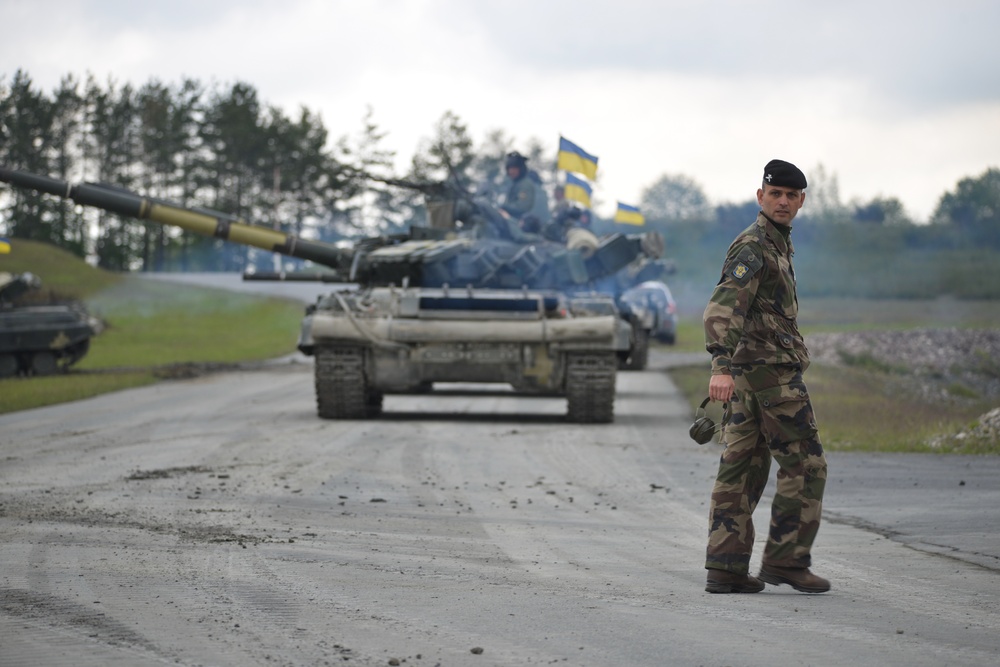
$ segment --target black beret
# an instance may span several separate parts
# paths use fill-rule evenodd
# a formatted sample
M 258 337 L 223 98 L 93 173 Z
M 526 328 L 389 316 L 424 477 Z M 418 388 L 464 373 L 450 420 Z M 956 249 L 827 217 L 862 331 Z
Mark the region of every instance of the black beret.
M 804 189 L 808 186 L 804 173 L 794 165 L 788 162 L 782 160 L 774 159 L 767 163 L 764 169 L 763 181 L 767 184 L 797 189 Z

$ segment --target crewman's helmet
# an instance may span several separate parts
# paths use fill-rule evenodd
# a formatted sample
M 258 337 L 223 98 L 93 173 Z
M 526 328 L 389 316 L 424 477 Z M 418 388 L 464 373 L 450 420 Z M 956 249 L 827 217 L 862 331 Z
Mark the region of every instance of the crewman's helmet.
M 518 178 L 523 177 L 527 172 L 527 158 L 518 152 L 514 151 L 507 154 L 505 161 L 505 168 L 509 169 L 516 166 L 519 170 L 519 174 Z

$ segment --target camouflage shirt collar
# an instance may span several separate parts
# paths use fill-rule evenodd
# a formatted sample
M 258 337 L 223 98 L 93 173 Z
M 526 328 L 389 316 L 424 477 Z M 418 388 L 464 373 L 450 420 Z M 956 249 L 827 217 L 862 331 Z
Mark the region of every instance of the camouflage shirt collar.
M 791 231 L 791 227 L 782 227 L 775 223 L 762 212 L 759 212 L 756 223 L 758 227 L 764 234 L 777 248 L 782 254 L 789 254 L 792 250 L 792 245 L 790 235 Z

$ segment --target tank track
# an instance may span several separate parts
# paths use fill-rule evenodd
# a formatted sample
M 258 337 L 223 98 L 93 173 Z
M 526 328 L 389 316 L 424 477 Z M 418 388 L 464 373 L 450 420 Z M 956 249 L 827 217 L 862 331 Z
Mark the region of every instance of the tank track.
M 364 347 L 326 345 L 317 347 L 315 353 L 315 387 L 318 415 L 325 419 L 363 419 L 381 413 L 382 399 L 381 393 L 369 391 L 364 369 Z
M 611 423 L 614 418 L 614 407 L 617 358 L 614 352 L 591 353 L 571 353 L 567 355 L 567 376 L 566 380 L 568 409 L 567 420 L 574 423 Z
M 19 375 L 26 376 L 48 376 L 67 372 L 70 366 L 83 357 L 89 349 L 89 338 L 58 351 L 41 350 L 0 353 L 0 378 L 14 377 Z
M 633 347 L 628 357 L 622 362 L 620 366 L 622 370 L 643 370 L 648 366 L 649 348 L 649 332 L 638 326 L 633 326 L 633 332 L 634 342 Z

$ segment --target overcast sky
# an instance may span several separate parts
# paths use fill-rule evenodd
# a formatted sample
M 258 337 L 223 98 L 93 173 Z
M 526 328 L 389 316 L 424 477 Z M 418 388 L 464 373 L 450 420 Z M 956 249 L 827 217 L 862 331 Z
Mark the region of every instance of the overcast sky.
M 66 74 L 141 85 L 155 78 L 172 85 L 189 76 L 209 85 L 248 82 L 263 100 L 294 116 L 301 105 L 321 115 L 333 138 L 359 133 L 368 106 L 404 169 L 421 138 L 430 137 L 443 112 L 452 111 L 467 124 L 476 142 L 498 127 L 517 139 L 539 138 L 554 152 L 560 133 L 599 158 L 598 213 L 610 215 L 616 200 L 637 204 L 642 190 L 665 174 L 685 174 L 699 183 L 713 203 L 741 202 L 753 197 L 765 163 L 774 156 L 797 163 L 810 177 L 819 165 L 838 179 L 842 201 L 897 196 L 915 219 L 927 219 L 943 192 L 953 190 L 958 180 L 1000 165 L 1000 2 L 993 0 L 829 0 L 825 2 L 597 0 L 171 0 L 1 0 L 0 76 L 7 82 L 22 68 L 43 91 L 51 92 Z

